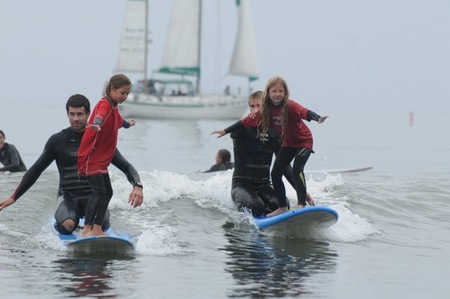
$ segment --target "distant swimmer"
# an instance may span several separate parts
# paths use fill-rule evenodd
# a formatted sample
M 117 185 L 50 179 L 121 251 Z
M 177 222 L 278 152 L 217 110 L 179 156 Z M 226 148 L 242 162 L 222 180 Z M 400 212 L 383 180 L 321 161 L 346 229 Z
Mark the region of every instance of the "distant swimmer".
M 0 129 L 0 161 L 3 166 L 4 167 L 0 167 L 0 171 L 18 172 L 22 171 L 26 171 L 27 169 L 16 147 L 13 145 L 5 142 L 6 137 L 4 132 Z
M 234 168 L 234 163 L 231 162 L 231 153 L 226 149 L 220 149 L 217 153 L 215 157 L 216 164 L 212 166 L 209 170 L 203 172 L 205 172 L 205 173 L 209 172 L 222 171 L 232 169 Z

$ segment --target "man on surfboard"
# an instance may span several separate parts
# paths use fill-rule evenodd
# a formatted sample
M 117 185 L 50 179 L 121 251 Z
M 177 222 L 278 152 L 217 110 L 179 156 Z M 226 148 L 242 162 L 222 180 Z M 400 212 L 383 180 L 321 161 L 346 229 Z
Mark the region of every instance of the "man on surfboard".
M 78 176 L 77 171 L 77 154 L 80 143 L 85 130 L 90 113 L 90 104 L 88 99 L 84 95 L 77 94 L 70 97 L 66 104 L 66 110 L 70 125 L 71 126 L 51 136 L 48 140 L 41 155 L 25 174 L 13 194 L 8 198 L 0 202 L 0 211 L 14 203 L 35 183 L 43 171 L 54 161 L 56 162 L 60 176 L 58 192 L 58 205 L 55 215 L 56 222 L 55 227 L 61 234 L 70 234 L 77 228 L 80 217 L 84 216 L 86 204 L 90 197 L 92 192 L 90 185 L 86 177 Z M 136 169 L 122 156 L 120 152 L 116 149 L 112 163 L 126 175 L 128 180 L 133 186 L 128 202 L 134 207 L 140 206 L 143 201 L 143 187 L 140 181 L 140 177 Z M 109 226 L 109 214 L 108 212 L 102 225 L 104 232 Z

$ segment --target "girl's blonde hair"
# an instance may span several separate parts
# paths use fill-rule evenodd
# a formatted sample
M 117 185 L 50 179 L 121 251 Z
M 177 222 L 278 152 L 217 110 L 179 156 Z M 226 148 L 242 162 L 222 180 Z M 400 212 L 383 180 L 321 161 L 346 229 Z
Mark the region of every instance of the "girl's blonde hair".
M 285 133 L 285 129 L 288 121 L 288 109 L 287 109 L 289 98 L 289 92 L 288 87 L 286 81 L 281 77 L 277 76 L 271 78 L 267 83 L 263 95 L 262 102 L 258 127 L 258 134 L 267 134 L 270 126 L 271 121 L 270 117 L 272 104 L 270 97 L 270 90 L 274 85 L 280 84 L 284 87 L 285 91 L 285 95 L 283 100 L 280 105 L 281 113 L 282 135 L 281 137 L 283 138 Z

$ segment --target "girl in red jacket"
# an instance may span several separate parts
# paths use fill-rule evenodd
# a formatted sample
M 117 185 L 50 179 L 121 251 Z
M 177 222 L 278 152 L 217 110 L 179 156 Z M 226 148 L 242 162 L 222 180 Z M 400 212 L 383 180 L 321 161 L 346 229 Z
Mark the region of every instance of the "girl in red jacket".
M 118 131 L 121 127 L 128 128 L 135 125 L 135 121 L 132 119 L 128 121 L 124 120 L 118 110 L 118 105 L 125 101 L 131 89 L 131 82 L 128 77 L 122 74 L 117 74 L 111 78 L 105 90 L 105 96 L 95 106 L 90 116 L 86 130 L 82 138 L 78 153 L 78 174 L 87 177 L 93 191 L 92 195 L 87 205 L 85 213 L 85 224 L 81 236 L 102 235 L 106 235 L 102 230 L 103 220 L 113 193 L 112 187 L 108 171 L 108 167 L 112 160 L 117 145 Z

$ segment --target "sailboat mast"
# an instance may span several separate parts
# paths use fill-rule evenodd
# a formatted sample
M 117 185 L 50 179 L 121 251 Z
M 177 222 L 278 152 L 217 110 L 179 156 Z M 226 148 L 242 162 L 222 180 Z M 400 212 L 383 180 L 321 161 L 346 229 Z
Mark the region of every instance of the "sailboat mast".
M 201 31 L 202 23 L 202 0 L 200 0 L 199 2 L 198 0 L 199 9 L 198 7 L 199 16 L 198 21 L 199 19 L 198 34 L 198 54 L 197 52 L 198 58 L 199 73 L 196 80 L 196 94 L 199 95 L 200 93 L 200 89 L 201 65 L 201 35 L 202 29 Z
M 148 55 L 148 41 L 149 43 L 148 36 L 149 32 L 148 31 L 148 0 L 145 0 L 145 23 L 144 44 L 145 42 L 144 49 L 144 66 L 143 70 L 144 72 L 144 82 L 147 82 L 147 67 L 148 61 L 147 63 Z M 147 86 L 147 83 L 145 83 L 145 86 Z

